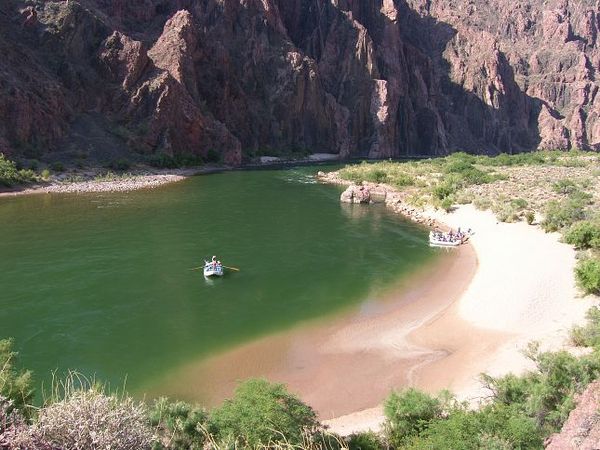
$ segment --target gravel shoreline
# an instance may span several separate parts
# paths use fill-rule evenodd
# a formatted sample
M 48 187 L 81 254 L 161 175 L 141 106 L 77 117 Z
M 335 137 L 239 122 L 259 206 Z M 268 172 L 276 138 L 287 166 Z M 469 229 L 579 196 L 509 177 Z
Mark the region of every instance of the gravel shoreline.
M 187 168 L 185 169 L 159 170 L 153 171 L 148 170 L 138 171 L 122 174 L 92 170 L 54 176 L 47 182 L 19 187 L 0 191 L 0 197 L 26 195 L 50 193 L 83 193 L 106 192 L 124 192 L 142 189 L 152 189 L 170 183 L 180 181 L 194 175 L 213 172 L 224 169 L 208 168 Z

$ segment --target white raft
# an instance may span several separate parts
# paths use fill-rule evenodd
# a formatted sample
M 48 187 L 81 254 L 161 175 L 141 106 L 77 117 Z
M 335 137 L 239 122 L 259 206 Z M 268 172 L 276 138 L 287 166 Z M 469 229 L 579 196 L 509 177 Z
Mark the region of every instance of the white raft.
M 220 264 L 214 264 L 211 262 L 206 262 L 205 260 L 205 263 L 203 271 L 205 277 L 222 276 L 223 276 L 223 266 Z
M 456 247 L 460 245 L 464 242 L 464 238 L 451 238 L 448 234 L 444 233 L 439 233 L 429 232 L 429 245 L 436 247 Z

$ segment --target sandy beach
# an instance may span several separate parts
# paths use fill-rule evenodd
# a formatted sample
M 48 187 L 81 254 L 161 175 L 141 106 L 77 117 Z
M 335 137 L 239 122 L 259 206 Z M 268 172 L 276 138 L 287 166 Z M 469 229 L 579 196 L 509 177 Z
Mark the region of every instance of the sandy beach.
M 538 226 L 530 226 L 523 222 L 513 224 L 499 223 L 491 212 L 478 211 L 471 205 L 464 205 L 449 214 L 432 211 L 426 213 L 439 222 L 454 228 L 471 228 L 476 232 L 469 242 L 478 260 L 477 269 L 467 288 L 449 308 L 409 335 L 409 342 L 431 349 L 447 352 L 447 356 L 431 362 L 416 371 L 414 385 L 432 393 L 443 388 L 451 389 L 459 398 L 475 405 L 487 394 L 479 381 L 479 374 L 483 372 L 493 375 L 522 372 L 534 368 L 522 352 L 529 342 L 538 341 L 544 351 L 568 347 L 568 332 L 573 325 L 584 321 L 585 312 L 598 300 L 592 297 L 582 298 L 575 285 L 573 270 L 575 263 L 575 252 L 572 247 L 560 242 L 558 233 L 546 234 Z M 332 430 L 343 434 L 370 429 L 379 430 L 383 415 L 382 407 L 377 407 L 327 421 Z

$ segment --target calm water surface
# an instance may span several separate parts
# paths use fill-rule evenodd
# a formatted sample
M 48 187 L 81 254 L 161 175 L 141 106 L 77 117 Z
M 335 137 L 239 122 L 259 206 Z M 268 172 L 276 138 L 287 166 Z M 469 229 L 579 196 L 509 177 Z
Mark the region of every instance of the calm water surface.
M 380 206 L 339 205 L 339 188 L 313 183 L 314 168 L 282 170 L 231 172 L 197 177 L 158 189 L 125 193 L 66 195 L 41 195 L 0 199 L 0 338 L 13 337 L 23 365 L 33 370 L 38 384 L 49 380 L 52 371 L 72 368 L 119 385 L 126 375 L 128 389 L 137 392 L 184 364 L 269 333 L 294 326 L 306 320 L 332 314 L 370 300 L 397 279 L 424 265 L 434 257 L 426 244 L 426 232 L 392 214 Z M 206 282 L 201 273 L 188 270 L 216 253 L 224 264 L 241 268 L 241 272 L 229 272 L 221 279 Z

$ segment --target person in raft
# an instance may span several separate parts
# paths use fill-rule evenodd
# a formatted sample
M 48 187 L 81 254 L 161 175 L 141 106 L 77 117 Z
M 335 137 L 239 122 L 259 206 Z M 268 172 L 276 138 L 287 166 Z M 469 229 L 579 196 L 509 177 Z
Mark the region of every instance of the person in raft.
M 213 255 L 212 258 L 211 263 L 214 269 L 217 265 L 217 261 L 216 256 Z

